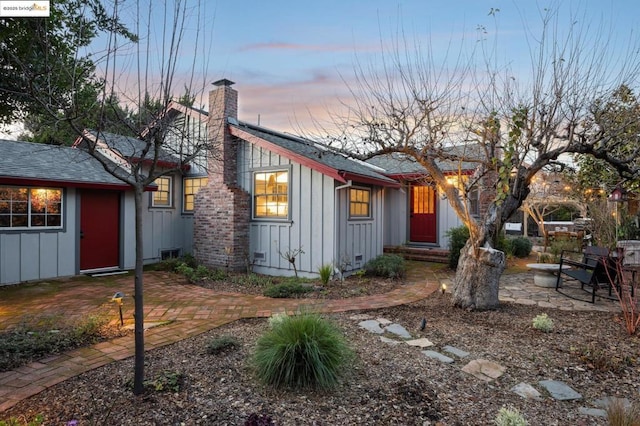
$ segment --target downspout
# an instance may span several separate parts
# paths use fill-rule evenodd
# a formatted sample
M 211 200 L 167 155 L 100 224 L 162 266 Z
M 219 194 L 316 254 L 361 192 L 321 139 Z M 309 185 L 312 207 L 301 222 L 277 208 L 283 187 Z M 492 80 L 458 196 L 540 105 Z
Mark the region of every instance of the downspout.
M 338 259 L 334 259 L 334 263 L 336 262 L 340 262 L 340 253 L 338 253 L 338 228 L 339 222 L 338 195 L 338 191 L 344 189 L 350 188 L 353 184 L 353 180 L 348 180 L 346 184 L 339 186 L 334 188 L 334 250 L 334 255 L 338 255 Z M 334 272 L 337 266 L 334 264 Z M 344 277 L 340 276 L 340 280 Z

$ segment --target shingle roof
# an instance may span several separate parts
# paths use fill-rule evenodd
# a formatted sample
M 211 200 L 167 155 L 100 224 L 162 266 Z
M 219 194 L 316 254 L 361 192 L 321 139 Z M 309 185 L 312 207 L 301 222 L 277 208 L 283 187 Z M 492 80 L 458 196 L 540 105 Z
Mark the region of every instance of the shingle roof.
M 126 158 L 143 159 L 144 150 L 147 148 L 146 142 L 137 138 L 133 137 L 124 136 L 106 132 L 100 132 L 99 137 L 105 143 L 113 150 Z M 179 163 L 179 159 L 163 150 L 160 150 L 159 159 L 161 161 L 178 164 Z M 144 157 L 144 159 L 153 159 L 155 150 L 152 145 Z M 97 136 L 97 132 L 93 131 L 88 132 L 94 136 Z
M 334 170 L 373 179 L 382 183 L 396 184 L 396 181 L 384 175 L 373 166 L 347 157 L 341 154 L 330 150 L 326 147 L 315 143 L 312 141 L 281 133 L 243 122 L 236 124 L 229 124 L 232 126 L 242 130 L 250 134 L 298 155 L 305 157 L 314 162 L 319 163 Z
M 71 184 L 96 184 L 126 186 L 126 184 L 109 174 L 98 161 L 82 150 L 68 147 L 40 144 L 20 141 L 0 140 L 0 179 L 7 178 L 30 180 L 47 180 L 59 182 L 67 182 Z
M 427 170 L 413 158 L 403 153 L 394 152 L 377 156 L 366 161 L 384 170 L 386 174 L 393 175 L 427 174 Z M 480 147 L 475 144 L 468 144 L 464 145 L 458 145 L 449 147 L 445 149 L 446 154 L 451 157 L 448 159 L 439 159 L 436 163 L 444 172 L 455 171 L 459 169 L 468 171 L 476 169 L 478 163 L 471 161 L 474 158 L 483 158 L 484 153 L 480 152 Z

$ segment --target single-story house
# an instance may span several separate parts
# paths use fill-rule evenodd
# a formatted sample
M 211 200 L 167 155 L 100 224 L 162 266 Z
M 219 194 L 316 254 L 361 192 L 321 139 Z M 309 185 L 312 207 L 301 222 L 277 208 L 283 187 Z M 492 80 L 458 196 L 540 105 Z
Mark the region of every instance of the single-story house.
M 209 95 L 209 112 L 171 103 L 162 119 L 174 123 L 178 131 L 169 131 L 158 166 L 174 166 L 178 156 L 192 154 L 193 141 L 207 140 L 207 150 L 194 157 L 190 168 L 158 178 L 145 199 L 143 227 L 145 263 L 192 252 L 205 265 L 276 275 L 288 275 L 317 276 L 319 266 L 330 264 L 340 273 L 349 274 L 362 268 L 366 262 L 383 253 L 385 246 L 413 245 L 448 248 L 447 230 L 461 223 L 428 179 L 423 167 L 396 154 L 374 159 L 367 163 L 355 160 L 312 141 L 238 120 L 238 95 L 229 80 L 219 80 Z M 0 284 L 72 275 L 89 271 L 133 268 L 135 251 L 133 195 L 126 184 L 110 175 L 99 162 L 84 151 L 80 138 L 73 149 L 22 142 L 0 141 Z M 88 133 L 84 136 L 95 139 L 104 158 L 117 162 L 146 161 L 142 140 L 107 133 Z M 479 207 L 472 199 L 470 208 Z

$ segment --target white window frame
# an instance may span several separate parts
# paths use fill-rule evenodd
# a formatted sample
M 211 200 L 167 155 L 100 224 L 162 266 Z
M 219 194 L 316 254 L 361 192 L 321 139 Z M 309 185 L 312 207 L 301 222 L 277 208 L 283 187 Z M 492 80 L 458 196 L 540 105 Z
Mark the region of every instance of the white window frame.
M 159 188 L 155 191 L 151 192 L 151 206 L 155 208 L 173 208 L 173 176 L 159 176 L 154 182 Z M 163 193 L 167 193 L 167 204 L 160 204 L 156 201 L 157 195 Z M 165 191 L 160 189 L 160 185 L 157 182 L 161 179 L 168 179 L 168 189 Z
M 372 218 L 372 192 L 371 188 L 363 187 L 357 187 L 353 186 L 349 188 L 348 197 L 348 211 L 350 220 L 364 220 Z M 352 214 L 352 204 L 356 203 L 359 205 L 364 205 L 365 203 L 357 200 L 353 201 L 352 198 L 352 191 L 360 191 L 368 193 L 367 210 L 367 215 Z
M 193 214 L 195 211 L 195 197 L 199 190 L 206 186 L 208 183 L 208 177 L 202 176 L 200 177 L 187 177 L 183 178 L 182 208 L 182 213 L 187 214 Z M 192 184 L 191 189 L 194 191 L 191 193 L 187 193 L 187 183 L 190 181 L 198 181 L 200 182 L 196 189 Z M 192 198 L 191 202 L 194 207 L 191 209 L 187 209 L 188 202 L 187 197 L 191 197 Z
M 4 217 L 9 217 L 9 226 L 0 226 L 0 231 L 23 230 L 56 230 L 63 229 L 64 225 L 64 205 L 65 191 L 59 187 L 40 187 L 22 186 L 0 185 L 0 188 L 27 190 L 27 209 L 26 213 L 15 213 L 16 217 L 18 215 L 22 216 L 26 215 L 27 219 L 27 226 L 12 226 L 13 209 L 10 207 L 8 213 L 4 213 L 0 211 L 0 215 Z M 48 213 L 46 204 L 44 213 L 32 211 L 33 205 L 33 191 L 42 191 L 59 191 L 60 197 L 59 213 Z M 51 226 L 47 225 L 32 225 L 33 217 L 42 215 L 44 216 L 46 221 L 49 216 L 60 216 L 59 225 L 55 225 Z M 6 203 L 10 206 L 14 205 L 11 200 L 0 200 L 0 203 Z
M 252 219 L 257 220 L 289 221 L 291 216 L 291 175 L 292 177 L 291 168 L 279 168 L 275 169 L 272 168 L 268 169 L 258 169 L 252 171 Z M 256 187 L 256 177 L 260 174 L 277 174 L 279 173 L 286 173 L 287 179 L 287 186 L 286 193 L 282 192 L 265 193 L 257 194 Z M 287 196 L 286 205 L 286 215 L 258 215 L 257 213 L 259 197 L 280 197 L 283 196 Z M 275 200 L 276 206 L 276 211 L 280 206 L 280 201 Z

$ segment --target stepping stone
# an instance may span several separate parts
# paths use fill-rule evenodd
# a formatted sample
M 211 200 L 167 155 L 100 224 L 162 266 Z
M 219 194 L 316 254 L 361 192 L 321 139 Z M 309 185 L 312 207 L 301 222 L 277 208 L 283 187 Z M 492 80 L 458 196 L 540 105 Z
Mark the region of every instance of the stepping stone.
M 435 359 L 444 363 L 453 363 L 454 361 L 453 359 L 442 354 L 438 352 L 429 350 L 422 351 L 422 353 L 427 357 Z
M 594 408 L 580 407 L 579 406 L 578 412 L 582 415 L 596 417 L 607 417 L 607 413 L 606 410 Z
M 539 381 L 539 385 L 545 388 L 555 400 L 574 400 L 581 399 L 582 395 L 577 392 L 563 382 L 551 380 L 545 380 L 543 381 Z
M 470 354 L 467 352 L 452 346 L 447 345 L 443 347 L 443 350 L 460 358 L 464 358 L 469 356 Z
M 631 405 L 631 402 L 626 398 L 609 397 L 605 397 L 596 400 L 593 402 L 596 407 L 604 409 L 608 408 L 609 405 L 613 403 L 618 402 L 622 404 L 622 406 L 628 409 Z
M 393 323 L 389 320 L 384 318 L 379 318 L 375 319 L 382 325 L 385 326 Z
M 358 324 L 360 327 L 377 334 L 383 334 L 384 331 L 377 320 L 365 320 L 367 321 L 362 321 Z
M 402 326 L 398 324 L 394 323 L 394 324 L 387 325 L 384 329 L 384 330 L 394 334 L 405 339 L 411 339 L 412 337 L 410 333 Z
M 511 391 L 526 399 L 542 400 L 542 396 L 537 390 L 527 383 L 522 382 L 512 387 Z
M 505 367 L 493 362 L 486 360 L 482 359 L 478 359 L 470 362 L 462 368 L 462 372 L 463 371 L 476 377 L 482 380 L 489 382 L 501 376 L 505 371 Z
M 422 348 L 429 347 L 434 345 L 434 343 L 425 338 L 418 338 L 420 339 L 408 340 L 405 343 L 411 346 L 414 346 Z
M 350 320 L 359 321 L 367 320 L 370 319 L 370 316 L 366 314 L 356 314 L 349 317 Z
M 385 337 L 384 336 L 380 336 L 380 340 L 385 343 L 393 345 L 397 345 L 403 342 L 396 340 Z

